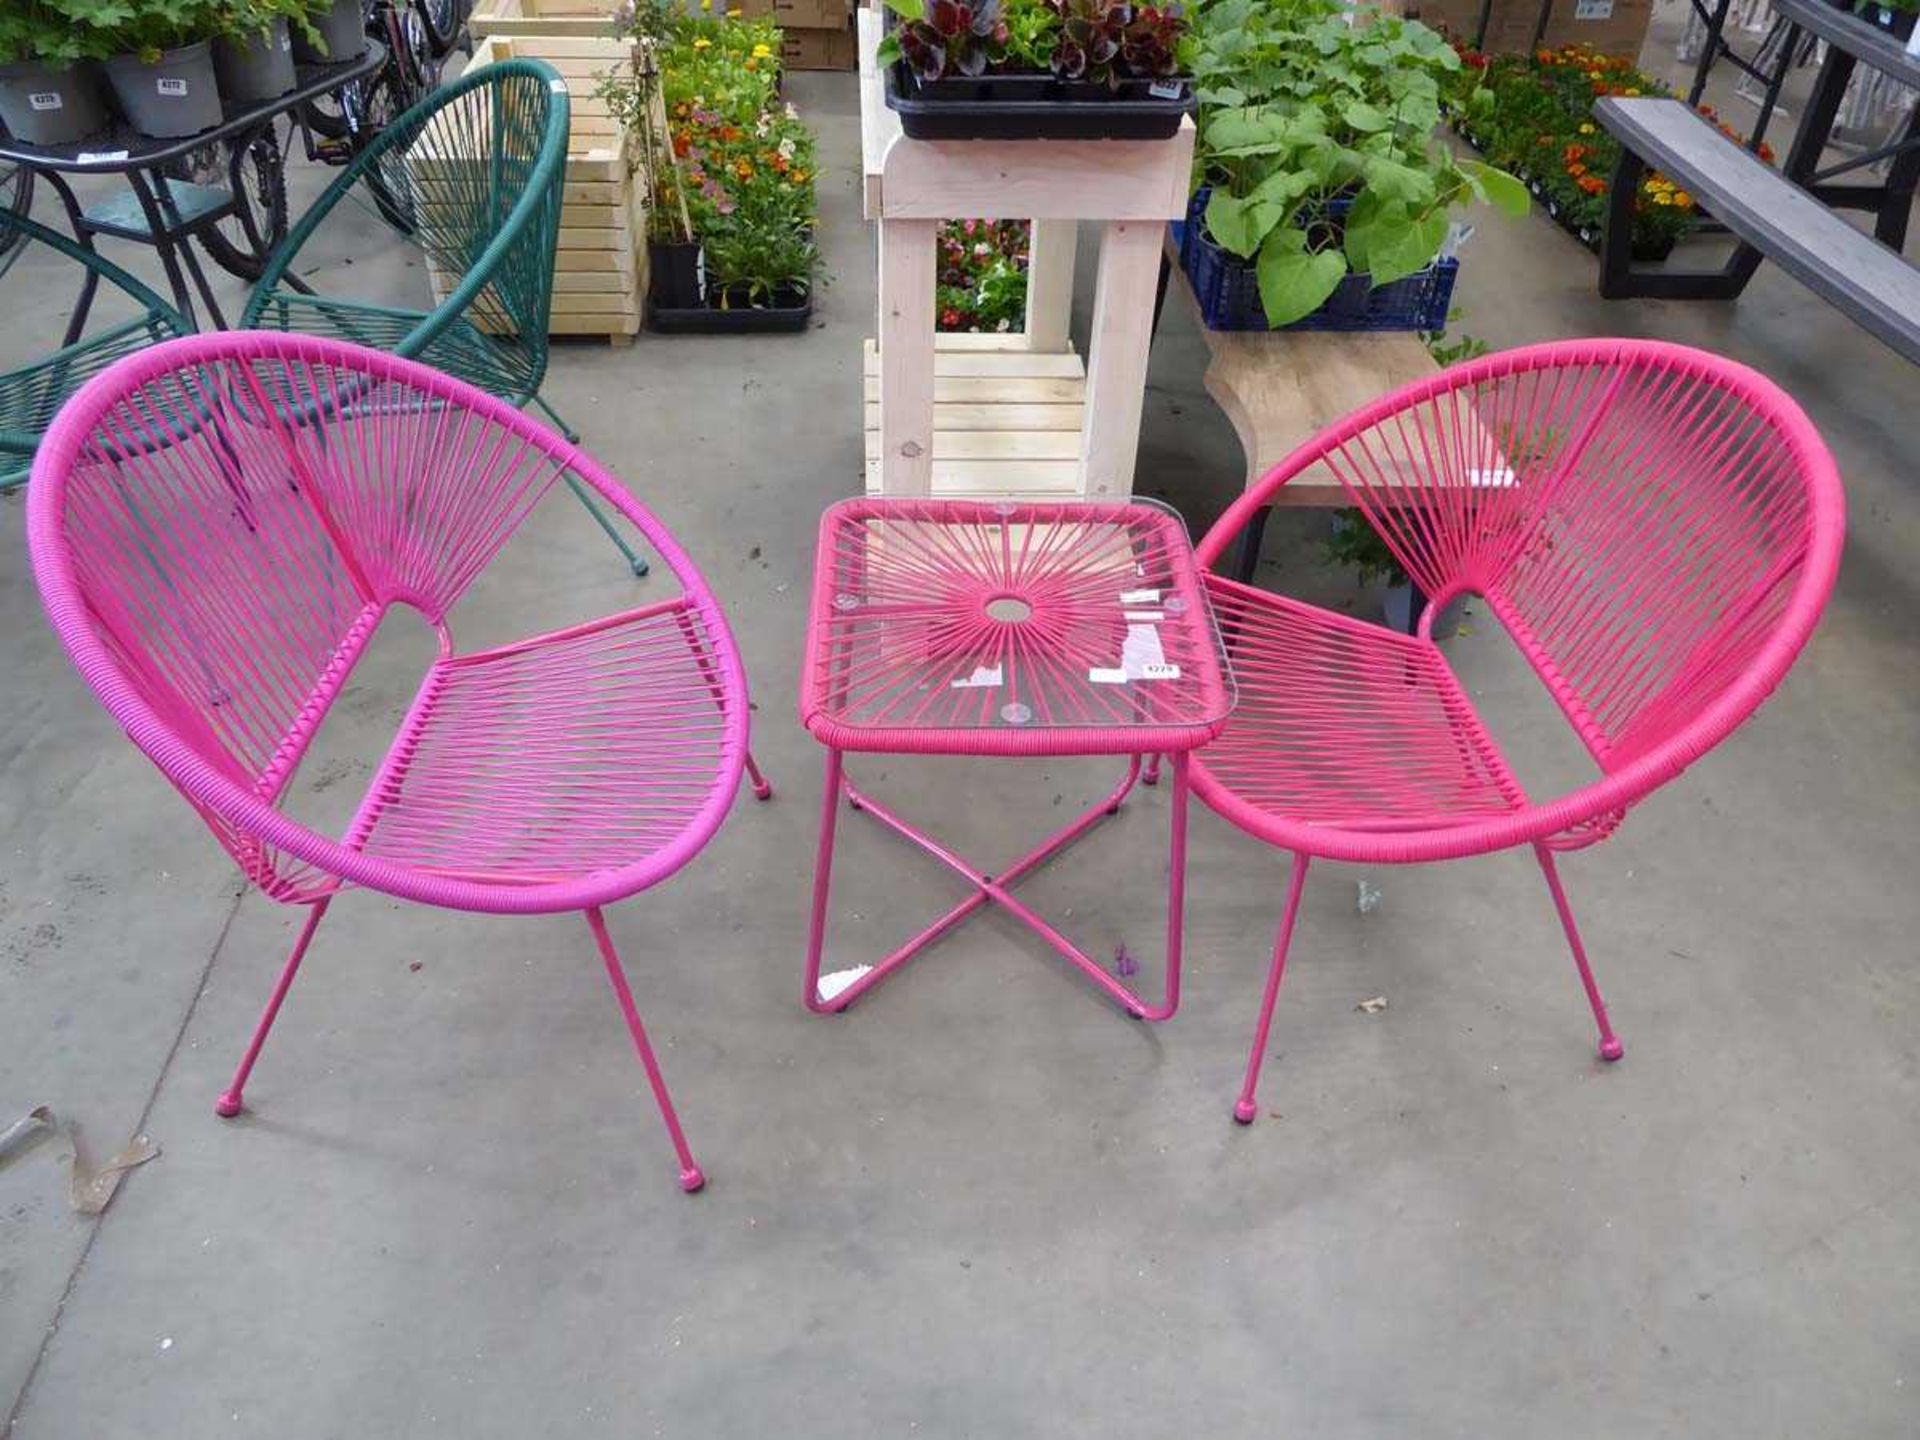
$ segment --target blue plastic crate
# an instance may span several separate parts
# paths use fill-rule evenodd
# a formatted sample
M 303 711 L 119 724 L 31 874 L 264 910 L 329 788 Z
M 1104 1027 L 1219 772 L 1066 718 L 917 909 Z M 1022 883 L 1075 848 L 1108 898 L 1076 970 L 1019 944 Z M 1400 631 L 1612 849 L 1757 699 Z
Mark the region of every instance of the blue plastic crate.
M 1349 275 L 1318 311 L 1279 329 L 1293 331 L 1444 331 L 1458 271 L 1458 260 L 1445 258 L 1414 275 L 1375 288 L 1365 275 Z M 1208 329 L 1219 331 L 1269 331 L 1253 264 L 1221 249 L 1206 233 L 1203 216 L 1210 190 L 1202 187 L 1191 200 L 1187 220 L 1175 230 L 1180 256 Z

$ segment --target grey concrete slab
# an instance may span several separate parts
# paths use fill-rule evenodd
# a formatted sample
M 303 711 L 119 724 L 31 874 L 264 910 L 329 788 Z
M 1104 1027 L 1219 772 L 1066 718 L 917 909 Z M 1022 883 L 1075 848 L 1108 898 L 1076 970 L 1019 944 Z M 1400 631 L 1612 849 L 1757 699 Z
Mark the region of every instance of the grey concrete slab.
M 1920 509 L 1903 427 L 1920 379 L 1791 282 L 1765 269 L 1738 305 L 1605 304 L 1593 292 L 1593 260 L 1544 221 L 1483 225 L 1462 275 L 1464 326 L 1499 345 L 1577 333 L 1652 333 L 1724 350 L 1771 373 L 1804 401 L 1840 457 L 1855 514 L 1845 574 L 1827 627 L 1765 714 L 1565 871 L 1629 1055 L 1604 1068 L 1545 893 L 1525 855 L 1387 873 L 1326 865 L 1312 877 L 1255 1127 L 1228 1120 L 1287 867 L 1204 812 L 1195 818 L 1186 1006 L 1157 1029 L 1119 1017 L 1003 915 L 976 918 L 843 1018 L 810 1018 L 797 1001 L 821 757 L 792 718 L 814 517 L 859 484 L 858 343 L 870 327 L 872 246 L 857 213 L 852 84 L 800 75 L 792 91 L 823 134 L 823 239 L 834 277 L 805 336 L 560 346 L 548 394 L 700 560 L 734 617 L 760 706 L 755 744 L 780 793 L 739 809 L 701 861 L 610 918 L 711 1186 L 687 1199 L 579 920 L 485 920 L 348 895 L 329 916 L 235 1124 L 209 1113 L 299 919 L 233 887 L 188 812 L 102 722 L 44 633 L 26 576 L 17 501 L 0 508 L 7 947 L 57 912 L 64 948 L 0 970 L 0 1101 L 63 1100 L 105 1134 L 144 1124 L 165 1148 L 93 1228 L 68 1220 L 45 1162 L 1 1172 L 0 1399 L 23 1436 L 757 1435 L 1910 1436 L 1920 1425 L 1915 1020 L 1916 679 L 1912 566 Z M 998 861 L 1107 782 L 1102 764 L 871 760 L 857 773 L 976 858 Z M 1125 942 L 1157 981 L 1167 797 L 1146 791 L 1024 891 L 1101 955 Z M 459 623 L 498 636 L 649 593 L 567 502 L 548 504 Z M 1241 461 L 1200 386 L 1201 338 L 1172 316 L 1155 350 L 1140 483 L 1204 525 L 1231 499 Z M 844 819 L 831 964 L 873 958 L 959 894 L 956 880 L 852 815 Z M 398 626 L 356 678 L 302 799 L 324 809 L 404 703 L 420 637 Z M 1511 649 L 1480 619 L 1451 651 L 1529 777 L 1565 776 Z M 1269 532 L 1269 579 L 1363 610 L 1375 600 L 1316 562 L 1324 517 L 1281 515 Z M 1358 914 L 1362 875 L 1386 900 Z

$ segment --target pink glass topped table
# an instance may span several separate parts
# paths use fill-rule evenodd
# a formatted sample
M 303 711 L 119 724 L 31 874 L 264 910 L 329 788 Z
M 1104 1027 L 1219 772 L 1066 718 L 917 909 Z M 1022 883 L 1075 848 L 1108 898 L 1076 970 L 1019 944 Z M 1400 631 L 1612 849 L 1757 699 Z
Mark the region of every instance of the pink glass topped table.
M 827 753 L 804 1000 L 816 1012 L 840 1011 L 989 902 L 1023 921 L 1135 1017 L 1164 1020 L 1178 1008 L 1190 752 L 1218 735 L 1232 706 L 1234 691 L 1185 527 L 1174 511 L 1150 502 L 1055 505 L 873 498 L 837 503 L 822 519 L 801 689 L 801 719 Z M 1126 755 L 1126 775 L 1106 798 L 1006 868 L 982 871 L 857 788 L 844 773 L 847 752 L 1000 757 Z M 1116 811 L 1139 778 L 1154 784 L 1163 754 L 1173 775 L 1165 982 L 1162 1003 L 1152 1007 L 1010 892 L 1017 882 Z M 975 886 L 972 894 L 876 963 L 820 976 L 838 805 L 843 793 L 850 804 L 951 867 Z

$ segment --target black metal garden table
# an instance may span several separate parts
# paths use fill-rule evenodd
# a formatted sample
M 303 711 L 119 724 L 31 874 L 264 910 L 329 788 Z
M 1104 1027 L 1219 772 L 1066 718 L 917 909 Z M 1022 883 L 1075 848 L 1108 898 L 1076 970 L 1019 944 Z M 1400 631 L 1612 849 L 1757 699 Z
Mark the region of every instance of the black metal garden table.
M 1770 110 L 1784 81 L 1788 61 L 1803 32 L 1826 42 L 1827 50 L 1783 168 L 1784 175 L 1830 207 L 1876 211 L 1875 237 L 1898 252 L 1903 246 L 1916 187 L 1920 185 L 1920 107 L 1907 119 L 1896 139 L 1823 169 L 1819 166 L 1850 79 L 1862 63 L 1910 87 L 1920 88 L 1920 57 L 1907 52 L 1903 39 L 1823 0 L 1773 0 L 1778 13 L 1791 26 L 1776 75 L 1772 79 L 1762 114 Z M 1891 162 L 1884 183 L 1835 183 L 1838 176 L 1884 160 Z
M 192 320 L 196 315 L 189 275 L 214 326 L 227 327 L 189 238 L 227 218 L 238 216 L 253 246 L 263 246 L 250 207 L 239 200 L 248 139 L 276 118 L 308 102 L 378 73 L 386 62 L 386 50 L 372 41 L 365 54 L 355 60 L 297 66 L 295 89 L 270 101 L 228 106 L 222 124 L 187 137 L 159 139 L 139 135 L 122 122 L 84 141 L 60 146 L 36 146 L 0 134 L 0 162 L 14 162 L 46 178 L 61 198 L 77 241 L 91 250 L 94 236 L 107 235 L 155 246 L 181 314 Z M 231 155 L 227 189 L 185 181 L 165 173 L 170 164 L 211 145 L 225 145 Z M 74 192 L 69 175 L 124 175 L 129 191 L 83 207 Z M 72 343 L 84 329 L 98 281 L 90 271 L 69 324 L 67 343 Z

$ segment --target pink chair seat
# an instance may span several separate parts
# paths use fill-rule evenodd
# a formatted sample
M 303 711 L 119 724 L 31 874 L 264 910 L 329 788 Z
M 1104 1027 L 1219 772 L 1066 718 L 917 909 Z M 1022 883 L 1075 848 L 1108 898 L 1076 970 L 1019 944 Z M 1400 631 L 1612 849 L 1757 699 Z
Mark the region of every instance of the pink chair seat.
M 429 667 L 412 714 L 388 752 L 346 837 L 351 848 L 420 872 L 506 886 L 547 885 L 645 862 L 663 853 L 696 824 L 729 766 L 716 656 L 678 600 L 513 645 L 441 659 Z
M 1238 704 L 1219 737 L 1193 757 L 1193 784 L 1206 803 L 1270 843 L 1293 844 L 1302 828 L 1363 833 L 1439 830 L 1524 809 L 1526 798 L 1463 689 L 1433 643 L 1211 575 L 1208 586 L 1224 632 L 1239 691 Z

